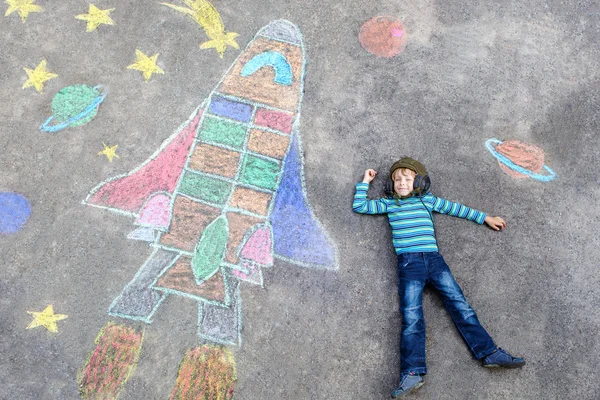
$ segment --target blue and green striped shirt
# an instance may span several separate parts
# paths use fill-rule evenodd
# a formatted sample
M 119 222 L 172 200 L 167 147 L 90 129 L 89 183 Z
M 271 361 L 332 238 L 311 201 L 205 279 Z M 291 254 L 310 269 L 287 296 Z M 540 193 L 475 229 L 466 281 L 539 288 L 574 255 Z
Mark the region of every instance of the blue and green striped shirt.
M 431 211 L 471 220 L 479 224 L 483 224 L 486 214 L 466 206 L 436 197 L 429 193 L 422 197 L 412 197 L 398 201 L 393 198 L 382 198 L 378 200 L 367 200 L 368 183 L 357 183 L 353 206 L 353 211 L 363 214 L 387 214 L 392 231 L 393 244 L 397 254 L 412 252 L 434 252 L 438 250 L 434 232 L 434 227 L 431 215 Z

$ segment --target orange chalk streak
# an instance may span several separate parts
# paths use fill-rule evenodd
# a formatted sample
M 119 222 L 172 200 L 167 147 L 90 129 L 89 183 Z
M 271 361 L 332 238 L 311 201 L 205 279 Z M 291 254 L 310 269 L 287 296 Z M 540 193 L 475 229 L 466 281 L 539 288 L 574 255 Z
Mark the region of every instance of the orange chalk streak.
M 97 345 L 91 354 L 86 365 L 77 377 L 81 398 L 86 399 L 96 400 L 105 399 L 116 399 L 123 386 L 133 372 L 136 366 L 143 339 L 143 333 L 129 327 L 116 325 L 110 322 L 103 327 L 95 341 Z
M 189 349 L 180 365 L 179 372 L 170 400 L 229 400 L 233 398 L 235 390 L 235 382 L 237 378 L 235 364 L 231 351 L 225 347 L 204 345 L 190 350 Z

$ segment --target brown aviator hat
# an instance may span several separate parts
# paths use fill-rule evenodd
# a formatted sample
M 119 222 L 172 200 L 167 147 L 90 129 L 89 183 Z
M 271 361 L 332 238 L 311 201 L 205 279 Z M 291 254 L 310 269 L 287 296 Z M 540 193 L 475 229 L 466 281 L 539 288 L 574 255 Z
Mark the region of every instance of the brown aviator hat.
M 394 163 L 390 169 L 390 179 L 393 180 L 393 175 L 396 170 L 400 168 L 405 168 L 409 169 L 413 171 L 418 175 L 423 176 L 427 175 L 427 172 L 423 164 L 416 160 L 409 157 L 404 157 Z

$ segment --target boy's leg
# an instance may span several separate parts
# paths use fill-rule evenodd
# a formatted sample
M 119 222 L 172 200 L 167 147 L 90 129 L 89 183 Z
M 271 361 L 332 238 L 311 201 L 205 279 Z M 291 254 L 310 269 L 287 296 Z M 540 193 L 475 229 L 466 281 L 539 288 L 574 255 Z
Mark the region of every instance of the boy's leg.
M 411 373 L 421 375 L 427 373 L 425 355 L 425 324 L 422 306 L 422 295 L 426 280 L 425 267 L 420 253 L 412 253 L 409 255 L 401 255 L 399 258 L 398 269 L 398 288 L 400 300 L 400 309 L 402 316 L 401 341 L 400 345 L 401 365 L 401 375 L 410 374 Z
M 489 334 L 482 326 L 479 321 L 475 312 L 467 302 L 462 291 L 445 262 L 440 254 L 436 252 L 427 254 L 427 262 L 428 277 L 433 286 L 437 289 L 441 296 L 446 309 L 450 314 L 455 324 L 461 335 L 469 347 L 476 359 L 481 359 L 497 350 L 497 348 Z

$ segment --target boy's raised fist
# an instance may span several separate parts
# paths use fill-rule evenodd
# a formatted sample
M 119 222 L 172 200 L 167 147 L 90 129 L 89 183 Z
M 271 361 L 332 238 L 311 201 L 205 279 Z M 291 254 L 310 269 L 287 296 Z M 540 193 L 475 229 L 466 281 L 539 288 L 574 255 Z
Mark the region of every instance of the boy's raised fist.
M 370 183 L 375 177 L 377 173 L 378 172 L 373 169 L 367 169 L 364 174 L 363 181 L 363 183 Z

